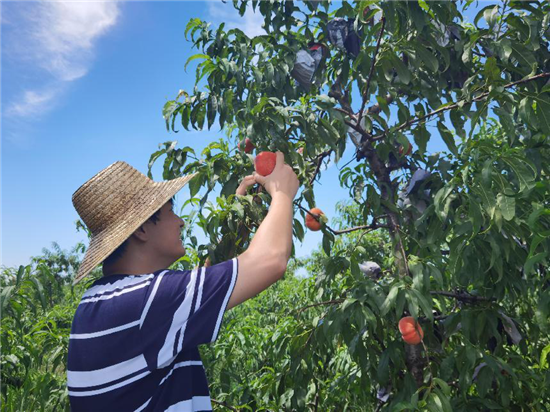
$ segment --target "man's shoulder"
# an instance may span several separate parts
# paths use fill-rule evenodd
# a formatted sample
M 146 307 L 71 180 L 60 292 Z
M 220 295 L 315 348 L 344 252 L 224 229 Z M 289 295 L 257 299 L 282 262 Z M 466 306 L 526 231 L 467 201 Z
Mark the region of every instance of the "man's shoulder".
M 139 275 L 111 275 L 100 278 L 93 283 L 84 293 L 82 297 L 82 300 L 104 297 L 100 300 L 105 300 L 106 296 L 113 295 L 112 297 L 119 296 L 126 293 L 148 286 L 155 277 L 154 272 L 149 274 Z

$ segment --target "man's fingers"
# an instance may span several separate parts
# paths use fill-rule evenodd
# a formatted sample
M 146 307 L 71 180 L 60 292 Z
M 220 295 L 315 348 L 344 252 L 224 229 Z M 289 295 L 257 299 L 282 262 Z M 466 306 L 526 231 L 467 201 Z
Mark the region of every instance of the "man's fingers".
M 255 183 L 255 179 L 253 175 L 248 175 L 242 180 L 241 185 L 243 185 L 247 187 L 252 185 Z
M 281 167 L 284 165 L 284 155 L 281 151 L 277 151 L 276 154 L 276 166 Z
M 254 176 L 253 175 L 249 175 L 244 178 L 243 179 L 240 184 L 236 191 L 237 196 L 238 195 L 246 195 L 246 192 L 248 188 L 249 187 L 256 183 Z
M 266 181 L 266 177 L 262 176 L 255 172 L 254 172 L 253 176 L 256 182 L 260 184 L 260 185 L 264 185 Z

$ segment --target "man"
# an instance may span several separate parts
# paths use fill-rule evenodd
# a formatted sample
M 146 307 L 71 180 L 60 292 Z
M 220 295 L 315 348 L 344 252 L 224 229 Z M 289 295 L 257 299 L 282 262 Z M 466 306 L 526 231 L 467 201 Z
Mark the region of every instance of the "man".
M 194 176 L 187 176 L 164 182 L 154 182 L 124 162 L 117 162 L 98 173 L 73 194 L 73 203 L 82 219 L 92 233 L 90 244 L 75 280 L 75 284 L 102 262 L 104 275 L 85 292 L 75 314 L 70 337 L 68 360 L 68 387 L 71 406 L 74 411 L 199 411 L 212 409 L 206 377 L 197 346 L 216 340 L 225 311 L 260 293 L 283 276 L 291 252 L 292 240 L 293 200 L 300 184 L 292 168 L 284 163 L 283 153 L 278 152 L 275 170 L 267 177 L 255 174 L 245 177 L 236 194 L 245 194 L 248 186 L 259 182 L 272 197 L 269 211 L 253 238 L 248 249 L 238 257 L 207 268 L 197 268 L 191 271 L 167 270 L 170 265 L 185 254 L 181 239 L 183 220 L 172 211 L 172 197 Z

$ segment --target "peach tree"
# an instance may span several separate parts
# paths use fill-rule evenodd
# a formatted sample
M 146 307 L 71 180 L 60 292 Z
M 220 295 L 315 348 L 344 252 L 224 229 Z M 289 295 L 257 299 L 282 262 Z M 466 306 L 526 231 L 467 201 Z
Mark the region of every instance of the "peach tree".
M 303 217 L 316 205 L 315 190 L 327 161 L 342 162 L 339 179 L 354 206 L 349 227 L 334 228 L 323 223 L 322 255 L 310 268 L 317 292 L 314 310 L 322 310 L 293 332 L 288 330 L 278 348 L 290 357 L 277 384 L 264 387 L 263 399 L 284 409 L 324 408 L 316 393 L 322 390 L 317 372 L 343 350 L 356 367 L 348 378 L 361 384 L 360 401 L 379 410 L 476 410 L 480 409 L 541 410 L 550 402 L 549 344 L 550 280 L 546 267 L 550 242 L 549 174 L 550 98 L 550 3 L 511 1 L 475 4 L 471 1 L 428 2 L 424 1 L 291 2 L 234 0 L 233 5 L 241 15 L 251 9 L 263 17 L 265 34 L 250 38 L 239 28 L 214 27 L 196 18 L 188 22 L 185 35 L 199 52 L 187 61 L 196 65 L 196 84 L 192 91 L 181 90 L 162 110 L 168 130 L 222 128 L 228 137 L 210 144 L 200 154 L 169 141 L 150 157 L 150 166 L 164 156 L 164 179 L 199 172 L 189 186 L 191 203 L 198 208 L 189 218 L 203 229 L 210 243 L 201 246 L 193 236 L 188 239 L 202 261 L 219 262 L 242 253 L 268 209 L 269 196 L 257 189 L 243 197 L 234 195 L 240 180 L 253 170 L 253 155 L 236 146 L 248 137 L 258 152 L 281 150 L 303 185 L 295 202 L 294 240 L 304 239 Z M 413 316 L 425 332 L 419 345 L 407 345 L 401 338 L 397 324 L 403 316 Z M 387 253 L 382 256 L 363 242 L 371 231 L 387 240 Z M 354 247 L 337 247 L 340 238 L 354 236 Z M 427 148 L 437 140 L 447 149 L 433 153 Z M 380 270 L 367 272 L 363 263 L 376 261 Z M 219 190 L 214 202 L 207 199 Z

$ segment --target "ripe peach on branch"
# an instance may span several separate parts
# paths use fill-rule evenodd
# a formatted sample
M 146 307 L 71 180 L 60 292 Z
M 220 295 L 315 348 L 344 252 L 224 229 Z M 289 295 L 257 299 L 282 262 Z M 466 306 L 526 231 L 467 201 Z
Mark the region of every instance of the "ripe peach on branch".
M 412 345 L 416 345 L 420 343 L 424 337 L 424 333 L 421 327 L 415 319 L 411 316 L 407 316 L 402 318 L 399 322 L 399 330 L 402 335 L 403 340 L 408 344 Z
M 245 138 L 244 141 L 240 141 L 238 144 L 238 149 L 240 150 L 244 150 L 245 153 L 251 153 L 255 147 L 252 142 L 249 138 Z
M 305 215 L 305 221 L 306 227 L 312 231 L 320 231 L 322 224 L 322 222 L 326 222 L 326 217 L 322 211 L 318 208 L 313 208 Z

